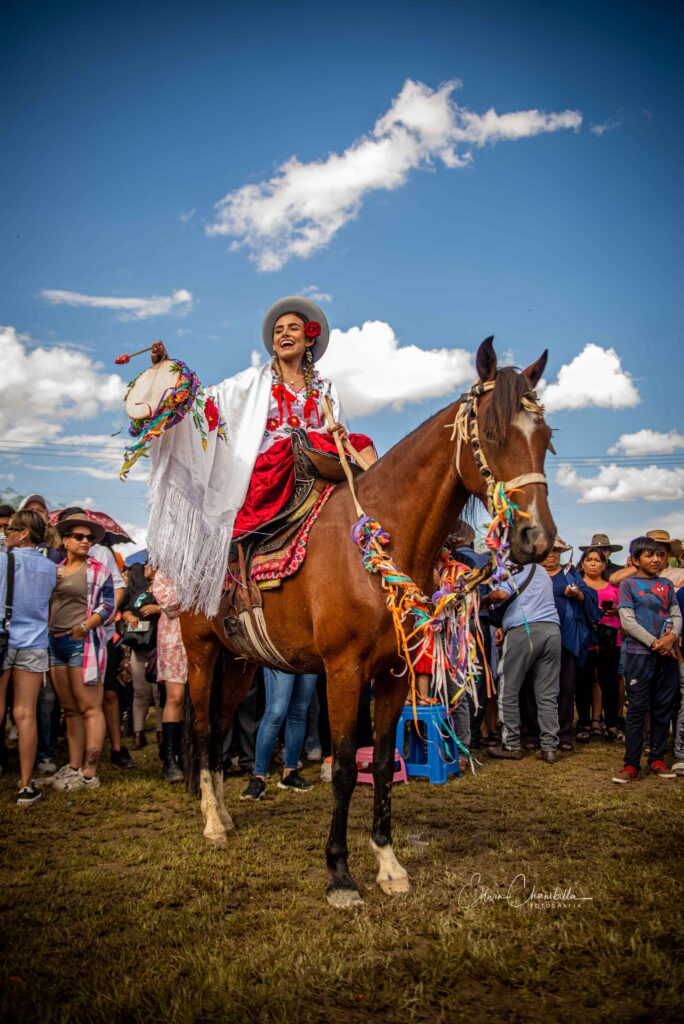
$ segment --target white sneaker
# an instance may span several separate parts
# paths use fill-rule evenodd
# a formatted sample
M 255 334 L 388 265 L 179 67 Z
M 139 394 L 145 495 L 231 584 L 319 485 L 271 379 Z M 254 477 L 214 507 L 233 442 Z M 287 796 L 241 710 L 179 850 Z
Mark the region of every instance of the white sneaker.
M 332 758 L 326 758 L 321 765 L 321 772 L 320 770 L 321 781 L 326 782 L 332 782 Z
M 99 778 L 96 774 L 91 778 L 86 778 L 80 771 L 79 774 L 81 781 L 81 788 L 90 789 L 95 789 L 100 786 L 100 782 Z
M 12 725 L 9 732 L 8 737 L 8 742 L 15 742 L 18 740 L 18 736 L 17 729 L 16 725 Z
M 684 760 L 680 760 L 673 764 L 671 769 L 674 774 L 679 777 L 684 777 Z
M 66 791 L 75 788 L 81 788 L 77 786 L 68 785 L 73 780 L 79 777 L 80 772 L 74 769 L 67 763 L 54 775 L 45 781 L 52 785 L 53 789 L 61 791 Z
M 37 765 L 37 770 L 43 774 L 52 774 L 56 773 L 57 769 L 56 763 L 48 758 L 44 758 L 39 761 Z

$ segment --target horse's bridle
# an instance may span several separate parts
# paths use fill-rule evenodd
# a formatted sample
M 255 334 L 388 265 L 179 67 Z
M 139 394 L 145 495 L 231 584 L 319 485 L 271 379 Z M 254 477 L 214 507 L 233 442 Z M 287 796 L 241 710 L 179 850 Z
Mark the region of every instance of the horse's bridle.
M 546 474 L 534 472 L 527 473 L 506 481 L 498 481 L 489 466 L 481 445 L 478 418 L 478 402 L 483 395 L 495 387 L 496 380 L 475 383 L 463 396 L 452 427 L 451 439 L 456 441 L 455 463 L 457 471 L 461 476 L 460 459 L 462 445 L 470 443 L 477 468 L 487 485 L 486 502 L 489 513 L 494 514 L 493 496 L 496 489 L 501 483 L 504 491 L 509 493 L 528 484 L 543 484 L 548 488 Z M 527 411 L 543 416 L 544 410 L 533 390 L 526 395 L 522 395 L 521 406 Z

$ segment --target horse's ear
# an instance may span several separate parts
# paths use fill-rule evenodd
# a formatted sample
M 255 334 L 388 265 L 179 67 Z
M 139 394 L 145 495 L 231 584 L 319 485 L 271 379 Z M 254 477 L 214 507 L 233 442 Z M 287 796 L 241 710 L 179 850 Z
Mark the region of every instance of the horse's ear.
M 478 349 L 476 357 L 476 367 L 479 379 L 483 382 L 492 380 L 496 377 L 497 369 L 497 358 L 493 344 L 493 335 L 483 341 Z
M 529 366 L 523 371 L 523 375 L 529 380 L 534 389 L 542 377 L 548 358 L 548 349 L 544 351 L 538 360 Z

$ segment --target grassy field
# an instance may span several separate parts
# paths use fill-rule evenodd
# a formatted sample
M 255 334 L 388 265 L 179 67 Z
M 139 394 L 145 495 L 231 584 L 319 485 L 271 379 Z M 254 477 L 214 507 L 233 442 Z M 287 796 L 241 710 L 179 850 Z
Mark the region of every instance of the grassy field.
M 334 912 L 325 901 L 324 846 L 330 810 L 330 787 L 320 783 L 309 795 L 283 792 L 271 785 L 261 804 L 239 804 L 242 777 L 229 776 L 225 791 L 239 831 L 223 852 L 204 847 L 198 805 L 159 778 L 159 763 L 151 746 L 136 756 L 136 769 L 126 773 L 105 766 L 97 792 L 64 794 L 48 790 L 42 803 L 21 810 L 12 803 L 16 774 L 12 769 L 0 780 L 2 883 L 1 1020 L 16 1022 L 247 1022 L 476 1021 L 531 1022 L 672 1022 L 682 1020 L 682 910 L 684 782 L 646 778 L 627 788 L 609 782 L 619 751 L 595 745 L 551 767 L 529 758 L 519 763 L 486 763 L 479 773 L 440 787 L 417 781 L 395 790 L 395 850 L 415 883 L 412 896 L 391 900 L 374 885 L 374 862 L 368 847 L 373 792 L 360 786 L 352 803 L 350 835 L 352 870 L 367 900 L 362 912 Z M 549 907 L 531 893 L 567 891 Z M 480 874 L 482 889 L 473 888 L 473 874 Z

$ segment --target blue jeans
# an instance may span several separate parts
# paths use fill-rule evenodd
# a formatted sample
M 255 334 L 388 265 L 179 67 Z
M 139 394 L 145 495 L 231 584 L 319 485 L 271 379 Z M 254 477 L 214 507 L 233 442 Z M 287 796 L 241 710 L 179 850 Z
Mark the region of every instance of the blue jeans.
M 82 667 L 84 655 L 84 639 L 76 640 L 69 635 L 65 636 L 54 636 L 50 635 L 49 642 L 50 666 Z
M 267 776 L 275 741 L 283 723 L 286 719 L 284 768 L 296 769 L 300 755 L 306 730 L 308 710 L 318 677 L 314 674 L 289 674 L 264 668 L 265 696 L 265 711 L 260 724 L 256 742 L 254 775 Z

